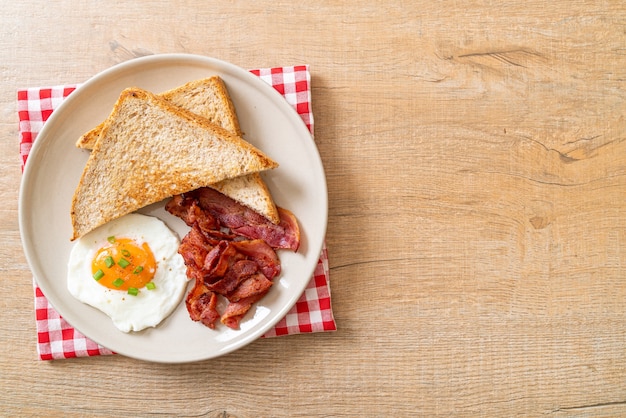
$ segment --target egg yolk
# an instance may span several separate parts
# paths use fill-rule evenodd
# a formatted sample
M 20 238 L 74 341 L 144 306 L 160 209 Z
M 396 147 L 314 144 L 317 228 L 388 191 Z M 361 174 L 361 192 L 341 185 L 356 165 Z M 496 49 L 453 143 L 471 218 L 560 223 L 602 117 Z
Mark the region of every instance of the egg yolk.
M 111 289 L 118 290 L 127 290 L 131 288 L 139 289 L 143 287 L 152 280 L 156 271 L 156 264 L 154 256 L 148 244 L 146 243 L 139 244 L 133 240 L 126 238 L 119 238 L 109 237 L 109 243 L 98 250 L 92 261 L 92 270 L 93 278 L 97 280 L 99 284 Z

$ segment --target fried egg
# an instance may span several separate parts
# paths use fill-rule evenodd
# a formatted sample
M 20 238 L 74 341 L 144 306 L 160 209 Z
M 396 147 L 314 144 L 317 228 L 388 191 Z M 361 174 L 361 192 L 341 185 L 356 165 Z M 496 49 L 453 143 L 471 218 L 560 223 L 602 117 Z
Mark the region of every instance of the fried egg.
M 82 302 L 100 310 L 110 317 L 114 325 L 123 332 L 137 331 L 156 326 L 172 313 L 182 300 L 188 281 L 183 258 L 178 252 L 180 241 L 177 235 L 160 220 L 154 217 L 133 213 L 114 220 L 79 238 L 73 246 L 68 264 L 67 287 L 72 296 Z

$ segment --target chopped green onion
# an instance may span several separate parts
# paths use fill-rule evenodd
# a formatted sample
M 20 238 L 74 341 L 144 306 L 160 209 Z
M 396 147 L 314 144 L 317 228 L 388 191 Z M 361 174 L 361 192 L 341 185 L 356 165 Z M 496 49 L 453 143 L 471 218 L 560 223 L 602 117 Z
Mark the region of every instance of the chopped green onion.
M 133 271 L 134 274 L 138 274 L 142 272 L 143 270 L 143 266 L 137 266 Z
M 118 261 L 118 265 L 123 268 L 127 268 L 126 267 L 131 264 L 130 263 L 129 261 L 123 258 L 122 258 Z
M 128 250 L 124 249 L 120 252 L 126 257 L 129 257 L 131 254 Z
M 104 276 L 104 272 L 100 269 L 93 274 L 93 278 L 97 281 L 98 281 Z
M 117 278 L 114 282 L 113 280 L 113 284 L 115 287 L 119 287 L 124 284 L 124 280 L 120 278 Z
M 108 242 L 113 243 L 115 242 L 115 236 L 110 236 L 107 238 Z
M 112 257 L 110 256 L 106 256 L 108 257 L 105 257 L 104 261 L 107 268 L 111 268 L 114 264 L 114 261 Z
M 153 290 L 157 287 L 156 286 L 153 282 L 149 282 L 146 284 L 146 288 L 149 290 Z
M 135 296 L 137 296 L 139 292 L 139 290 L 137 288 L 131 287 L 128 290 L 128 294 Z

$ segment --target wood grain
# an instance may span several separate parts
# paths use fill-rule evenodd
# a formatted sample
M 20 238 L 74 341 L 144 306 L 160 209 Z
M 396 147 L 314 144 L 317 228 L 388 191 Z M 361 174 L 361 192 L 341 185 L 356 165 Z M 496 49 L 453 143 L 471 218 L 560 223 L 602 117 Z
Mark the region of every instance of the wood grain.
M 392 3 L 320 1 L 302 5 L 279 1 L 227 2 L 182 1 L 178 6 L 156 0 L 134 3 L 100 4 L 62 0 L 42 7 L 32 0 L 6 4 L 0 17 L 0 67 L 4 82 L 0 85 L 1 193 L 6 199 L 0 214 L 1 247 L 0 358 L 0 416 L 204 416 L 209 417 L 304 416 L 620 416 L 626 414 L 626 124 L 626 5 L 620 1 L 396 2 Z M 149 364 L 117 356 L 46 362 L 36 360 L 31 276 L 22 252 L 16 215 L 20 174 L 15 94 L 16 88 L 83 81 L 109 66 L 144 54 L 186 52 L 222 58 L 245 68 L 306 63 L 311 64 L 316 141 L 326 170 L 330 202 L 328 235 L 333 303 L 338 332 L 261 340 L 221 359 L 186 365 Z

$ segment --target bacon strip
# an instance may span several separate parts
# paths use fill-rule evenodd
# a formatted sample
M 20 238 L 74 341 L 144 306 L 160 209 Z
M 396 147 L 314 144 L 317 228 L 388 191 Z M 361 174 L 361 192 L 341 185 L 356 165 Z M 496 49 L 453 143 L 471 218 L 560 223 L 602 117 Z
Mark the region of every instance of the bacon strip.
M 265 276 L 261 273 L 256 273 L 246 278 L 237 286 L 235 290 L 227 295 L 228 302 L 237 302 L 248 297 L 266 293 L 272 285 L 272 282 Z
M 209 291 L 201 280 L 196 280 L 194 286 L 187 296 L 186 301 L 186 306 L 192 320 L 199 321 L 211 329 L 215 329 L 215 322 L 221 316 L 217 310 L 217 304 L 218 298 L 216 293 Z
M 225 325 L 231 328 L 235 329 L 239 327 L 239 323 L 245 314 L 249 311 L 253 304 L 260 300 L 266 293 L 262 293 L 238 300 L 237 302 L 230 302 L 225 311 L 222 315 L 220 321 Z
M 205 212 L 218 221 L 221 226 L 229 228 L 234 233 L 250 239 L 262 239 L 274 249 L 289 249 L 297 252 L 300 244 L 300 232 L 296 217 L 289 211 L 279 207 L 280 223 L 276 225 L 261 215 L 213 189 L 207 187 L 198 189 L 181 197 L 175 197 L 176 201 L 174 205 L 178 211 L 182 211 L 181 207 L 187 207 L 190 212 L 185 217 L 192 222 L 195 212 L 194 205 L 198 205 Z
M 250 260 L 240 260 L 235 263 L 231 267 L 222 278 L 207 286 L 209 289 L 222 295 L 227 295 L 236 290 L 245 279 L 257 273 L 258 267 L 254 261 Z
M 281 222 L 277 225 L 213 189 L 207 188 L 173 197 L 166 205 L 166 210 L 182 219 L 190 228 L 189 233 L 182 239 L 179 251 L 185 261 L 188 277 L 195 280 L 194 286 L 187 296 L 186 305 L 191 319 L 202 323 L 213 330 L 218 318 L 226 326 L 237 329 L 241 320 L 254 304 L 268 292 L 273 284 L 272 280 L 281 273 L 281 264 L 275 249 L 280 248 L 298 250 L 300 240 L 298 224 L 294 216 L 289 211 L 279 208 Z M 229 301 L 222 315 L 218 312 L 217 302 L 220 296 Z
M 238 241 L 231 243 L 238 251 L 256 262 L 262 273 L 270 280 L 279 275 L 281 271 L 281 266 L 280 261 L 276 253 L 267 243 L 262 240 L 258 239 L 254 240 Z

